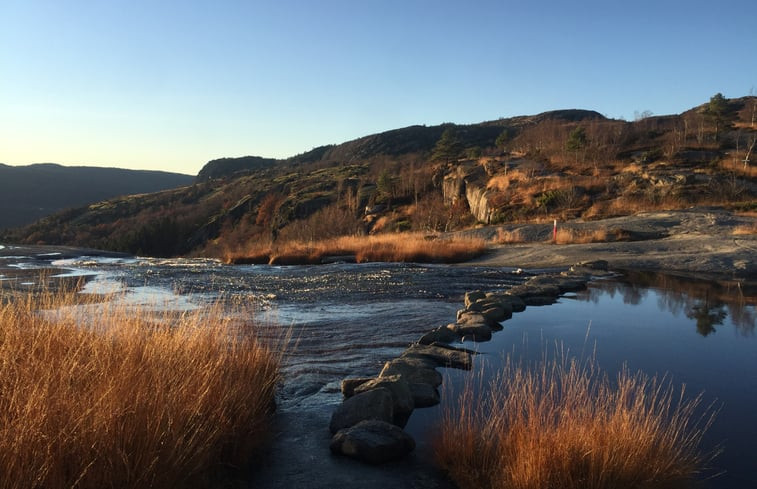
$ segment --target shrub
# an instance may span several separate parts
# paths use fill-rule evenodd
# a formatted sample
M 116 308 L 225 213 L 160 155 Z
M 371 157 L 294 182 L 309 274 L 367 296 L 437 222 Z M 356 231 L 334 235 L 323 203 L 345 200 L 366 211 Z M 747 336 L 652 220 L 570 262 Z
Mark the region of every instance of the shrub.
M 701 423 L 691 423 L 701 397 L 687 400 L 673 388 L 669 381 L 632 373 L 624 367 L 614 384 L 599 369 L 594 360 L 583 363 L 564 360 L 545 360 L 530 368 L 508 362 L 503 372 L 491 382 L 487 395 L 476 395 L 474 382 L 469 382 L 457 405 L 445 412 L 441 433 L 435 443 L 437 460 L 462 489 L 475 488 L 540 489 L 544 488 L 577 489 L 604 489 L 682 487 L 693 479 L 708 458 L 698 454 L 698 445 L 712 417 L 701 419 Z
M 279 357 L 259 342 L 248 327 L 224 322 L 221 308 L 181 314 L 151 312 L 108 303 L 87 305 L 99 308 L 86 314 L 73 306 L 75 295 L 54 297 L 48 295 L 41 303 L 17 298 L 0 304 L 0 488 L 85 488 L 202 487 L 211 485 L 210 473 L 225 465 L 242 463 L 266 440 L 266 419 L 272 407 Z

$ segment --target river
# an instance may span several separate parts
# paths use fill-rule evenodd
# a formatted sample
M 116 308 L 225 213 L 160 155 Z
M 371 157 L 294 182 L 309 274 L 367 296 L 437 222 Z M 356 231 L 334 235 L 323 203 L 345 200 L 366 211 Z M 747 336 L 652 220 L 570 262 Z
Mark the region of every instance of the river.
M 416 451 L 406 460 L 374 468 L 329 454 L 328 419 L 341 398 L 338 385 L 345 376 L 375 376 L 383 364 L 431 329 L 453 321 L 467 290 L 501 291 L 522 282 L 529 274 L 504 268 L 403 264 L 337 264 L 298 267 L 230 266 L 208 259 L 162 259 L 131 257 L 93 257 L 51 253 L 17 254 L 9 247 L 0 252 L 0 281 L 18 291 L 32 286 L 41 269 L 56 280 L 86 280 L 83 293 L 123 292 L 120 300 L 157 307 L 180 309 L 201 307 L 219 300 L 252 305 L 261 335 L 273 340 L 290 337 L 284 361 L 284 381 L 277 395 L 278 410 L 272 428 L 276 434 L 271 451 L 256 468 L 250 487 L 276 488 L 303 487 L 452 487 L 432 465 L 430 442 L 440 407 L 416 410 L 406 428 L 419 442 Z M 726 471 L 705 482 L 707 488 L 757 487 L 757 478 L 751 473 L 757 459 L 752 445 L 757 435 L 753 414 L 757 404 L 757 344 L 754 333 L 755 312 L 749 291 L 735 288 L 723 291 L 713 284 L 681 290 L 683 284 L 692 284 L 691 279 L 657 281 L 636 277 L 593 282 L 587 291 L 563 297 L 553 306 L 531 308 L 513 317 L 490 343 L 464 345 L 481 351 L 476 369 L 495 369 L 506 352 L 535 355 L 542 346 L 558 341 L 577 354 L 583 354 L 587 346 L 596 352 L 600 365 L 612 373 L 624 364 L 651 374 L 669 374 L 720 407 L 720 413 L 706 439 L 708 449 L 721 444 L 725 450 L 707 476 Z M 444 402 L 452 401 L 469 372 L 451 371 L 445 372 Z

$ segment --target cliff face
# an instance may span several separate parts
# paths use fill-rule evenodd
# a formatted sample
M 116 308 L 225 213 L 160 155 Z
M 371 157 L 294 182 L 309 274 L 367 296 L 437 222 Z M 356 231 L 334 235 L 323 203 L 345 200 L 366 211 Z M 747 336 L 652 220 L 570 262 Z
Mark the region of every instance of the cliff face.
M 469 162 L 455 166 L 444 178 L 442 188 L 445 205 L 452 205 L 461 198 L 465 198 L 471 213 L 477 221 L 488 224 L 490 222 L 493 211 L 489 204 L 488 196 L 489 192 L 486 187 L 487 177 L 485 170 L 480 166 Z
M 466 183 L 466 197 L 471 212 L 476 218 L 478 222 L 489 224 L 494 210 L 489 206 L 488 192 L 485 186 L 481 186 L 474 183 Z

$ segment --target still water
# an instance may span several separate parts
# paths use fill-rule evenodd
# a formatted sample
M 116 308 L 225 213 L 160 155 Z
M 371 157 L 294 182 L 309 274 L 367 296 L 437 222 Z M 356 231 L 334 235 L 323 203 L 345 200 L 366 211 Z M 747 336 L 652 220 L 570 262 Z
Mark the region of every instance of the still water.
M 689 396 L 703 393 L 702 409 L 712 406 L 718 411 L 714 422 L 704 437 L 704 451 L 723 449 L 705 475 L 704 488 L 757 488 L 757 338 L 755 334 L 755 290 L 746 290 L 735 283 L 696 282 L 688 279 L 636 273 L 624 278 L 592 282 L 586 291 L 564 297 L 556 305 L 528 309 L 505 323 L 505 329 L 494 336 L 491 342 L 479 344 L 478 368 L 487 377 L 501 369 L 506 353 L 519 360 L 539 361 L 546 352 L 565 347 L 574 356 L 585 358 L 595 356 L 601 368 L 612 377 L 626 364 L 632 371 L 640 370 L 649 375 L 668 376 L 676 386 L 684 385 Z M 467 376 L 450 370 L 450 380 L 457 390 Z
M 339 382 L 347 376 L 375 376 L 385 361 L 392 358 L 430 329 L 453 321 L 466 290 L 504 290 L 526 278 L 510 269 L 388 264 L 337 264 L 309 267 L 227 266 L 212 260 L 30 256 L 10 256 L 0 259 L 0 281 L 8 282 L 18 277 L 15 289 L 23 289 L 36 269 L 56 270 L 50 273 L 64 277 L 87 277 L 84 293 L 123 292 L 121 301 L 187 310 L 220 300 L 238 300 L 254 305 L 261 334 L 276 339 L 287 333 L 291 338 L 284 364 L 284 382 L 278 394 L 279 409 L 273 427 L 276 434 L 272 451 L 257 470 L 251 487 L 339 487 L 358 483 L 359 487 L 451 487 L 432 466 L 430 443 L 441 406 L 414 412 L 407 429 L 418 441 L 418 449 L 407 460 L 376 468 L 329 455 L 328 419 L 341 398 Z M 445 371 L 444 403 L 453 400 L 465 379 L 477 374 L 488 375 L 499 368 L 506 354 L 538 360 L 546 348 L 559 344 L 577 356 L 595 355 L 599 365 L 611 375 L 625 364 L 648 374 L 669 375 L 677 386 L 683 383 L 692 395 L 703 391 L 704 405 L 714 404 L 720 411 L 705 439 L 704 450 L 723 448 L 704 484 L 708 489 L 757 488 L 757 339 L 755 335 L 755 291 L 732 282 L 716 283 L 636 273 L 630 277 L 593 281 L 587 291 L 566 296 L 551 306 L 531 307 L 504 323 L 505 328 L 486 343 L 463 345 L 480 351 L 473 372 Z

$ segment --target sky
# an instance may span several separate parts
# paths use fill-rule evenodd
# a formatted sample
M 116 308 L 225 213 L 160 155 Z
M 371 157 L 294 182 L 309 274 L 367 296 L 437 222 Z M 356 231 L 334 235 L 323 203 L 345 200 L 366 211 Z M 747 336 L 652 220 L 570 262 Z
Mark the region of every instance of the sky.
M 336 144 L 366 135 L 416 124 L 469 123 L 566 108 L 590 109 L 615 118 L 634 119 L 634 114 L 649 111 L 657 115 L 678 113 L 705 102 L 717 92 L 731 98 L 757 93 L 757 0 L 524 1 L 396 0 L 0 0 L 0 163 L 19 165 L 52 161 L 61 164 L 162 170 L 194 174 L 210 159 L 246 155 L 285 158 L 325 144 Z

